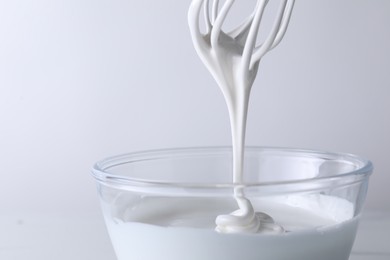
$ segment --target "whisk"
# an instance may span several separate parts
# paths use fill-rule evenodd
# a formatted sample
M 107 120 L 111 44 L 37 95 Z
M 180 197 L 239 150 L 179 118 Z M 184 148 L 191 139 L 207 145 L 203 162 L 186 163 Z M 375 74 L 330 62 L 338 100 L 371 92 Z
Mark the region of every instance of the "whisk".
M 242 183 L 242 178 L 243 158 L 238 157 L 243 154 L 245 136 L 246 120 L 250 90 L 256 77 L 260 60 L 266 53 L 277 46 L 282 39 L 287 29 L 291 15 L 295 0 L 281 0 L 273 26 L 264 41 L 259 44 L 256 43 L 261 21 L 269 0 L 258 0 L 253 12 L 239 25 L 236 28 L 229 32 L 222 31 L 222 27 L 235 0 L 227 0 L 220 6 L 220 0 L 193 0 L 189 9 L 188 18 L 191 36 L 196 50 L 205 65 L 214 77 L 223 93 L 228 107 L 232 131 L 234 152 L 234 166 L 233 183 Z M 205 21 L 206 32 L 202 33 L 199 25 L 202 8 Z
M 222 31 L 222 27 L 235 0 L 226 0 L 220 9 L 220 0 L 193 0 L 189 9 L 189 20 L 190 30 L 195 49 L 220 86 L 238 85 L 244 84 L 246 88 L 251 87 L 256 76 L 258 64 L 262 57 L 269 51 L 278 45 L 282 39 L 288 26 L 295 0 L 282 0 L 273 26 L 263 43 L 256 46 L 256 42 L 263 15 L 269 0 L 258 0 L 253 13 L 240 25 L 228 33 Z M 204 14 L 206 33 L 202 34 L 200 29 L 199 20 L 203 8 Z M 231 76 L 227 75 L 220 75 L 222 71 L 230 71 Z

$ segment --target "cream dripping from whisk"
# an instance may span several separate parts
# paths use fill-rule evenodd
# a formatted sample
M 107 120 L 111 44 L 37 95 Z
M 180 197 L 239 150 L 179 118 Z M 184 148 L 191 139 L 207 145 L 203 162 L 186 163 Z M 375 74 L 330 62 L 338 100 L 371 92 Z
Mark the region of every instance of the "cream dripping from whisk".
M 246 123 L 250 91 L 257 74 L 259 62 L 264 55 L 279 44 L 285 33 L 288 25 L 295 0 L 281 0 L 272 29 L 262 44 L 258 45 L 256 43 L 260 25 L 264 12 L 269 0 L 258 0 L 253 13 L 240 25 L 230 32 L 226 33 L 221 29 L 235 0 L 226 0 L 219 9 L 219 0 L 193 0 L 189 9 L 188 18 L 191 35 L 197 53 L 218 84 L 224 96 L 228 108 L 232 135 L 233 157 L 233 183 L 239 185 L 243 183 L 243 163 L 244 158 Z M 264 213 L 256 213 L 250 201 L 245 195 L 243 188 L 238 186 L 233 192 L 239 209 L 228 215 L 221 215 L 216 218 L 216 230 L 223 233 L 260 232 L 266 232 L 279 233 L 283 232 L 283 228 L 274 223 L 271 217 Z M 206 34 L 201 33 L 199 22 L 202 9 L 205 20 Z

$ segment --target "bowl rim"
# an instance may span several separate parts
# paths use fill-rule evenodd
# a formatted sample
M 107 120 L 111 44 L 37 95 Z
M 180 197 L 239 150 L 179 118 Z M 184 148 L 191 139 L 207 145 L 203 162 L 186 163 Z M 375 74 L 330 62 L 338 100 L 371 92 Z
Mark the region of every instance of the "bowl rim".
M 296 148 L 257 146 L 245 146 L 245 152 L 278 152 L 294 154 L 308 155 L 327 158 L 332 157 L 352 162 L 359 162 L 361 166 L 357 169 L 336 175 L 325 176 L 295 180 L 280 181 L 258 182 L 230 183 L 212 183 L 174 182 L 152 181 L 142 179 L 138 179 L 111 173 L 106 170 L 111 168 L 123 164 L 140 162 L 140 161 L 161 159 L 166 158 L 179 158 L 179 157 L 199 155 L 207 153 L 212 154 L 232 153 L 232 146 L 201 146 L 199 147 L 189 147 L 146 150 L 122 154 L 105 158 L 95 163 L 92 168 L 92 175 L 98 182 L 106 184 L 126 186 L 156 187 L 161 188 L 192 188 L 196 189 L 225 188 L 258 188 L 276 186 L 282 186 L 304 184 L 315 182 L 332 182 L 343 179 L 342 185 L 348 185 L 359 182 L 367 178 L 372 174 L 373 168 L 372 162 L 359 156 L 350 153 L 330 152 L 318 150 Z

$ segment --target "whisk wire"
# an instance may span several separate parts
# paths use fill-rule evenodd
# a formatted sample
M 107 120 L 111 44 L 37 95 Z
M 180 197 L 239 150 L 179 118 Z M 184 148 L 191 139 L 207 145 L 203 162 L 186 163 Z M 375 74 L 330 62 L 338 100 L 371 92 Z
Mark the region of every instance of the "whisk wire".
M 211 47 L 218 46 L 219 37 L 222 29 L 222 26 L 233 4 L 235 0 L 226 0 L 226 1 L 220 11 L 214 23 L 211 33 Z

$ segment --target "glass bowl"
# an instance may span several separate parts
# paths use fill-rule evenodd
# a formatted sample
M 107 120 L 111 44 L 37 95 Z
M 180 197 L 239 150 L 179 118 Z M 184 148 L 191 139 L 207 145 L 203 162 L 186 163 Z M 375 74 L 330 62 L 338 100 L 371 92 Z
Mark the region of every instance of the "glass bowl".
M 97 184 L 98 193 L 107 227 L 115 251 L 119 260 L 153 260 L 157 259 L 178 260 L 234 260 L 240 259 L 251 260 L 347 260 L 350 254 L 367 191 L 369 177 L 373 169 L 371 162 L 355 155 L 295 149 L 262 147 L 247 147 L 245 153 L 244 182 L 239 184 L 232 184 L 232 147 L 202 147 L 198 148 L 171 149 L 137 152 L 111 157 L 98 162 L 93 166 L 92 172 Z M 258 233 L 254 234 L 222 234 L 215 231 L 215 220 L 218 215 L 226 214 L 238 209 L 233 194 L 236 188 L 242 189 L 247 197 L 251 201 L 256 212 L 264 212 L 272 217 L 285 231 L 281 234 Z

